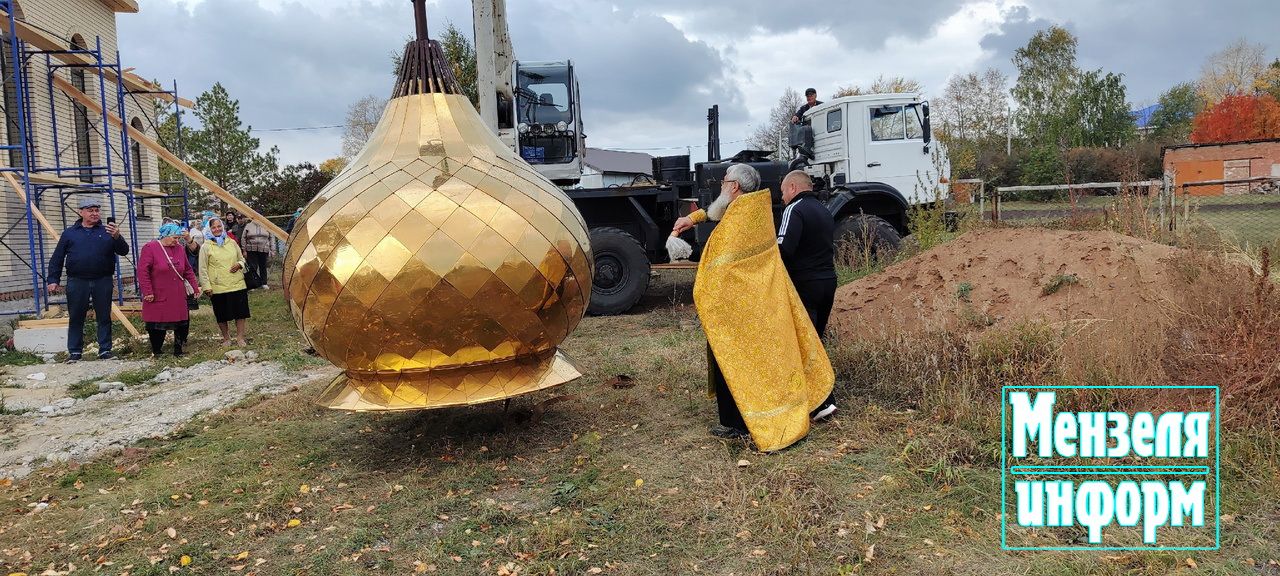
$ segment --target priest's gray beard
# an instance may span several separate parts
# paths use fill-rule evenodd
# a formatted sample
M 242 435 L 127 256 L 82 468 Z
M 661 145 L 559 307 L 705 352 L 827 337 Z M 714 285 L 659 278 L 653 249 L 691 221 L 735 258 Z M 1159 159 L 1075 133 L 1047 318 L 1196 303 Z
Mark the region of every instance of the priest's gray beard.
M 709 219 L 713 221 L 720 221 L 724 215 L 733 199 L 728 192 L 721 192 L 714 202 L 707 208 L 706 212 Z

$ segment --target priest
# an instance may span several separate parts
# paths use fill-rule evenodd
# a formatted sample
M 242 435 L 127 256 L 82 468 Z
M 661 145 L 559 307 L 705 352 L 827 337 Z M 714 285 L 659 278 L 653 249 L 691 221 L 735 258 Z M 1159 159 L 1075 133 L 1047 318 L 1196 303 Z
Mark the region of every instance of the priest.
M 711 432 L 720 437 L 750 436 L 760 451 L 780 450 L 807 436 L 811 412 L 827 398 L 834 384 L 834 372 L 816 331 L 789 278 L 778 249 L 768 188 L 760 191 L 760 175 L 748 164 L 734 164 L 726 171 L 718 198 L 705 211 L 707 218 L 718 222 L 701 254 L 694 290 L 695 305 L 708 340 L 709 383 L 717 400 L 720 422 Z

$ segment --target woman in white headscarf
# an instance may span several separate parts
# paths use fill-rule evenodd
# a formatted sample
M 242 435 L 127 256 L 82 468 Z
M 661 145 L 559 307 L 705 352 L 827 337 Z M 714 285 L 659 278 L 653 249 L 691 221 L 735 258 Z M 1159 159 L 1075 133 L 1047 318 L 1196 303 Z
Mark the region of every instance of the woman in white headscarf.
M 247 345 L 245 338 L 246 322 L 250 315 L 248 296 L 244 275 L 245 263 L 240 247 L 236 241 L 228 236 L 222 220 L 215 218 L 209 220 L 206 230 L 207 240 L 201 245 L 199 259 L 198 270 L 201 288 L 210 295 L 213 311 L 221 334 L 223 346 L 230 346 L 229 323 L 234 321 L 236 325 L 237 344 L 242 347 Z

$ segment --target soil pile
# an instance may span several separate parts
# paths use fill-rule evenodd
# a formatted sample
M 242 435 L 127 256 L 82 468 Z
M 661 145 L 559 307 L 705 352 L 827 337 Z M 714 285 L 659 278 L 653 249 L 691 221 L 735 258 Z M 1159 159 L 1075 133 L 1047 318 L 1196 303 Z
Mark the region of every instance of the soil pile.
M 1172 264 L 1177 248 L 1111 232 L 1050 230 L 1038 228 L 1004 228 L 972 232 L 838 289 L 831 322 L 837 331 L 868 336 L 932 330 L 985 330 L 1030 322 L 1100 324 L 1116 327 L 1157 326 L 1172 313 L 1172 305 L 1191 286 Z

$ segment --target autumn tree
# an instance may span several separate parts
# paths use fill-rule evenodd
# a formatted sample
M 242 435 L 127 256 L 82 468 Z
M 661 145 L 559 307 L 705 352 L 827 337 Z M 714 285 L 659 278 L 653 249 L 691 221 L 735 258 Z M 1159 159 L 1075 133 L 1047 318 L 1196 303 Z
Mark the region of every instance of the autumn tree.
M 1229 95 L 1245 95 L 1254 93 L 1258 78 L 1264 74 L 1266 67 L 1264 56 L 1266 46 L 1248 42 L 1244 38 L 1240 38 L 1222 50 L 1211 55 L 1203 65 L 1198 87 L 1202 98 L 1210 105 L 1216 104 Z
M 340 156 L 325 160 L 319 165 L 318 169 L 330 176 L 335 176 L 348 165 L 349 160 Z
M 947 147 L 954 177 L 993 179 L 998 167 L 998 157 L 1005 156 L 1005 140 L 1008 127 L 1007 77 L 997 69 L 991 68 L 981 74 L 971 73 L 954 76 L 948 81 L 941 97 L 936 99 L 933 106 L 933 128 L 936 135 Z
M 1076 122 L 1070 114 L 1080 75 L 1076 63 L 1077 38 L 1065 28 L 1053 26 L 1035 34 L 1026 45 L 1016 50 L 1012 63 L 1019 73 L 1011 94 L 1018 106 L 1016 117 L 1021 134 L 1035 145 L 1051 144 L 1065 145 L 1071 142 Z
M 751 148 L 761 150 L 775 150 L 774 159 L 791 157 L 780 149 L 779 138 L 783 139 L 784 147 L 791 118 L 799 107 L 804 104 L 805 100 L 796 90 L 787 87 L 771 110 L 768 119 L 754 129 L 748 139 L 748 143 Z
M 1153 136 L 1157 141 L 1177 143 L 1186 142 L 1192 132 L 1192 121 L 1204 106 L 1195 84 L 1188 82 L 1175 85 L 1160 96 L 1158 102 L 1158 107 L 1152 114 L 1150 121 Z
M 1008 127 L 1007 76 L 997 68 L 990 68 L 981 74 L 975 72 L 954 76 L 948 82 L 941 97 L 935 100 L 933 114 L 936 119 L 934 126 L 955 140 L 977 140 L 996 137 L 1003 138 Z
M 1263 72 L 1255 81 L 1255 90 L 1260 93 L 1265 92 L 1280 100 L 1280 59 L 1275 59 Z
M 259 152 L 260 141 L 251 134 L 252 126 L 243 126 L 239 116 L 239 102 L 231 98 L 221 83 L 216 83 L 213 87 L 198 97 L 192 112 L 200 124 L 184 141 L 192 166 L 237 198 L 247 198 L 254 185 L 275 173 L 279 148 L 273 147 L 264 153 Z M 190 203 L 197 207 L 210 207 L 213 203 L 209 192 L 193 186 L 189 193 Z M 218 202 L 219 207 L 225 210 L 226 202 Z
M 877 79 L 867 86 L 860 86 L 854 85 L 842 87 L 838 87 L 832 98 L 870 94 L 893 93 L 901 93 L 918 94 L 924 91 L 923 86 L 919 81 L 899 76 L 890 77 L 886 78 L 882 73 Z
M 387 104 L 387 100 L 374 95 L 368 95 L 358 100 L 349 106 L 346 117 L 342 139 L 342 157 L 350 159 L 358 154 L 372 134 Z
M 1214 143 L 1242 141 L 1273 138 L 1280 138 L 1280 103 L 1268 93 L 1260 95 L 1228 95 L 1219 102 L 1195 117 L 1190 140 L 1196 143 Z

